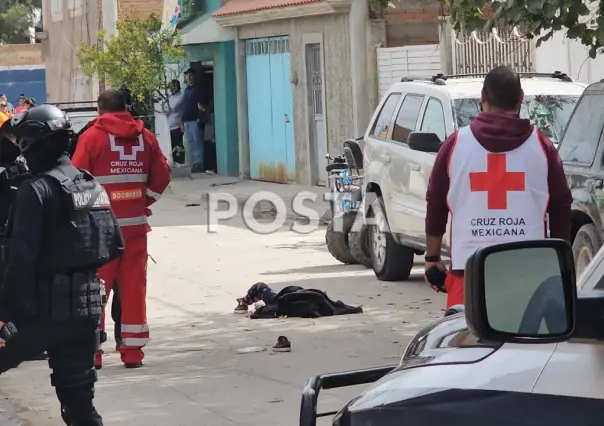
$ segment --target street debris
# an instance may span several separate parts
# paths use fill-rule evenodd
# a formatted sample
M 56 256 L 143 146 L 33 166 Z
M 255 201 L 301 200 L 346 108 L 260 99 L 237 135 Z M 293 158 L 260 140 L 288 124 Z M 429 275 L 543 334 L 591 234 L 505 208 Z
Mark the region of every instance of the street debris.
M 239 354 L 244 354 L 261 352 L 266 351 L 266 347 L 256 346 L 254 347 L 248 347 L 236 350 L 236 353 Z

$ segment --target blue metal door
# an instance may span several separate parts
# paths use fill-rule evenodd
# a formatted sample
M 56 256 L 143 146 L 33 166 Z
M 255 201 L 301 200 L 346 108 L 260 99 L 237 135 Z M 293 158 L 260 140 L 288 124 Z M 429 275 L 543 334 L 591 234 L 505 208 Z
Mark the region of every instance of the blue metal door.
M 250 155 L 250 173 L 252 179 L 277 182 L 286 182 L 295 180 L 295 151 L 293 125 L 293 102 L 290 78 L 290 60 L 288 37 L 273 37 L 269 38 L 247 40 L 246 45 L 246 55 L 248 108 Z

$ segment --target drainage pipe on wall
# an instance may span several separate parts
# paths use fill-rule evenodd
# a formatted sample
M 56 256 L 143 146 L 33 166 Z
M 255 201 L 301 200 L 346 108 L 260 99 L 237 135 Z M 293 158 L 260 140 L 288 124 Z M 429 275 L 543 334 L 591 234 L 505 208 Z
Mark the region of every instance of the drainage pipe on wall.
M 367 36 L 368 4 L 366 0 L 351 0 L 351 7 L 349 15 L 349 22 L 351 58 L 352 91 L 353 101 L 353 112 L 354 134 L 349 136 L 356 138 L 363 135 L 370 119 L 369 102 L 369 83 L 367 68 Z

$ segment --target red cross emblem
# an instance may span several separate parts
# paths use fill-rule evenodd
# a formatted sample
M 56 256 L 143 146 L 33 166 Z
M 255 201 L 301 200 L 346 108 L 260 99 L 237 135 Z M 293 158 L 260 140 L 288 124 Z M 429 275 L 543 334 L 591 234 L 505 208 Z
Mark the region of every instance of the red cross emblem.
M 507 191 L 525 191 L 525 172 L 508 172 L 506 164 L 506 153 L 489 153 L 487 156 L 487 172 L 474 172 L 470 173 L 470 184 L 472 192 L 478 192 L 487 191 L 487 208 L 490 210 L 503 210 L 507 209 Z

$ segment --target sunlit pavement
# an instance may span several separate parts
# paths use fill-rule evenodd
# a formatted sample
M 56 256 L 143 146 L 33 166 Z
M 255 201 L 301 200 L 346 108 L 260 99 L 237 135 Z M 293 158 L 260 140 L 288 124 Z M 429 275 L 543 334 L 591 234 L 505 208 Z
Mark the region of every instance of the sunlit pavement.
M 175 190 L 163 197 L 154 210 L 151 223 L 156 225 L 149 237 L 148 294 L 148 315 L 152 339 L 146 350 L 145 366 L 138 370 L 125 370 L 109 343 L 104 368 L 100 371 L 95 402 L 107 425 L 149 426 L 154 425 L 261 425 L 290 426 L 297 425 L 301 391 L 308 377 L 319 373 L 393 364 L 397 362 L 407 342 L 420 327 L 443 315 L 444 297 L 433 292 L 422 281 L 422 264 L 416 265 L 411 282 L 380 283 L 365 267 L 341 265 L 326 252 L 323 227 L 309 234 L 297 234 L 288 230 L 260 236 L 248 230 L 240 217 L 221 224 L 215 233 L 207 233 L 207 203 L 194 194 L 188 197 Z M 353 305 L 363 305 L 364 314 L 307 320 L 289 318 L 270 320 L 251 320 L 246 316 L 232 314 L 236 298 L 244 295 L 250 285 L 261 280 L 278 290 L 289 284 L 325 290 L 331 298 Z M 49 370 L 45 361 L 23 363 L 19 368 L 0 377 L 0 393 L 12 401 L 5 411 L 7 417 L 17 416 L 22 424 L 61 426 L 58 405 L 49 381 Z M 359 388 L 321 392 L 320 410 L 338 409 Z M 281 334 L 292 341 L 292 353 L 272 353 L 271 348 Z M 267 350 L 238 355 L 238 349 L 261 346 Z

